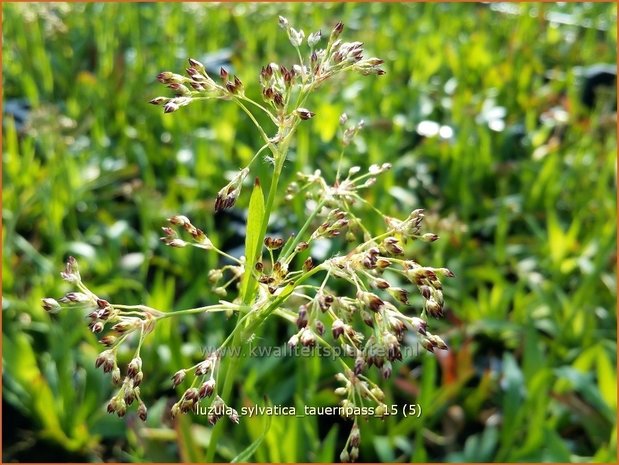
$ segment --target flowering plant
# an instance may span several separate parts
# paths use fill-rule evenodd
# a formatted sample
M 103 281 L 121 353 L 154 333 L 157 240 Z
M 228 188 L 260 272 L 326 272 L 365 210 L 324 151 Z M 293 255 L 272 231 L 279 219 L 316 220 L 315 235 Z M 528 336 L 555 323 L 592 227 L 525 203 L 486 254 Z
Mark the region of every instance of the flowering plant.
M 209 271 L 209 278 L 221 300 L 213 305 L 176 311 L 163 311 L 143 305 L 116 304 L 100 297 L 83 283 L 76 260 L 70 256 L 61 275 L 76 288 L 60 299 L 43 298 L 43 308 L 54 313 L 65 307 L 87 310 L 91 331 L 101 334 L 100 342 L 106 347 L 96 359 L 96 366 L 111 374 L 112 383 L 119 388 L 107 405 L 107 411 L 123 417 L 133 403 L 137 404 L 137 415 L 145 421 L 148 409 L 139 392 L 144 377 L 140 350 L 149 333 L 156 331 L 159 320 L 187 315 L 222 312 L 238 314 L 236 326 L 214 352 L 204 355 L 192 366 L 181 368 L 171 376 L 172 386 L 182 388 L 178 401 L 171 407 L 172 417 L 193 411 L 200 402 L 210 402 L 208 421 L 214 425 L 225 415 L 238 424 L 240 415 L 231 405 L 231 393 L 239 361 L 226 355 L 228 349 L 241 347 L 269 317 L 280 317 L 296 326 L 288 347 L 340 346 L 343 355 L 337 358 L 341 368 L 335 377 L 341 385 L 334 390 L 342 398 L 343 415 L 352 417 L 353 425 L 341 457 L 344 462 L 358 459 L 360 433 L 354 407 L 372 405 L 374 414 L 380 417 L 389 414 L 382 389 L 368 374 L 374 365 L 383 378 L 390 378 L 393 363 L 402 359 L 401 347 L 406 330 L 412 330 L 421 345 L 429 351 L 448 348 L 440 336 L 430 333 L 429 317 L 442 317 L 443 299 L 441 278 L 454 276 L 448 269 L 423 266 L 405 255 L 405 245 L 410 241 L 434 242 L 439 236 L 422 230 L 424 215 L 420 208 L 401 219 L 385 216 L 363 198 L 363 191 L 373 186 L 377 176 L 390 169 L 391 164 L 372 165 L 365 171 L 355 165 L 343 173 L 343 149 L 334 178 L 329 180 L 319 171 L 298 174 L 298 180 L 282 189 L 279 181 L 298 125 L 318 115 L 306 107 L 308 97 L 324 84 L 344 73 L 355 72 L 365 76 L 384 74 L 381 58 L 364 58 L 363 43 L 340 40 L 344 25 L 338 22 L 324 43 L 320 30 L 308 35 L 292 27 L 284 17 L 278 19 L 298 57 L 298 62 L 288 67 L 273 62 L 263 67 L 259 77 L 262 103 L 249 98 L 240 79 L 222 68 L 217 79 L 211 77 L 202 63 L 190 58 L 186 76 L 170 72 L 159 73 L 158 80 L 174 92 L 174 97 L 156 97 L 150 101 L 170 114 L 198 100 L 219 99 L 237 103 L 255 125 L 263 143 L 250 161 L 219 191 L 215 203 L 216 212 L 233 208 L 255 163 L 262 156 L 272 167 L 272 179 L 265 199 L 259 178 L 255 179 L 249 201 L 244 256 L 232 256 L 210 240 L 207 234 L 182 213 L 169 218 L 161 241 L 172 248 L 195 247 L 220 254 L 223 266 Z M 304 196 L 308 216 L 294 236 L 274 237 L 267 233 L 273 211 L 295 196 Z M 350 245 L 348 250 L 315 264 L 311 254 L 314 243 L 343 236 Z M 385 229 L 376 233 L 368 230 L 357 212 L 358 206 L 368 206 L 384 217 Z M 345 114 L 339 119 L 343 129 L 342 144 L 345 150 L 364 124 L 351 122 Z M 409 290 L 399 282 L 410 282 L 425 301 L 419 315 L 410 315 Z M 133 357 L 123 371 L 117 361 L 117 351 L 123 344 L 136 347 Z M 346 285 L 350 293 L 333 292 L 335 280 Z M 256 115 L 264 115 L 274 128 L 261 126 Z M 214 430 L 210 443 L 216 443 L 220 429 Z M 214 448 L 210 446 L 207 461 L 213 460 Z

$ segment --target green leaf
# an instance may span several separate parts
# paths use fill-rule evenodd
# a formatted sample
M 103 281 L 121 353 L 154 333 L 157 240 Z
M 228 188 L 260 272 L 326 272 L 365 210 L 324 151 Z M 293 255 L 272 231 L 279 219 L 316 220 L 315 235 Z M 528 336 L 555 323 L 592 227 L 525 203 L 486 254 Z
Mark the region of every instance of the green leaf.
M 597 361 L 597 370 L 599 390 L 603 399 L 611 409 L 616 410 L 617 406 L 617 375 L 615 366 L 609 359 L 608 355 L 600 344 L 599 347 Z
M 394 449 L 392 442 L 390 438 L 386 436 L 378 436 L 378 435 L 373 438 L 374 447 L 377 454 L 381 462 L 395 462 L 395 458 Z
M 12 378 L 11 385 L 19 386 L 22 392 L 26 391 L 29 395 L 19 407 L 28 409 L 37 419 L 43 428 L 43 436 L 54 440 L 63 445 L 70 451 L 75 446 L 62 429 L 58 413 L 58 403 L 55 399 L 47 380 L 41 372 L 37 363 L 36 356 L 31 343 L 26 335 L 22 333 L 18 333 L 13 337 L 3 334 L 5 351 L 3 355 L 6 376 Z
M 250 198 L 246 231 L 245 249 L 246 263 L 246 268 L 243 285 L 243 299 L 245 300 L 250 292 L 253 285 L 253 280 L 251 279 L 253 267 L 259 255 L 259 245 L 263 220 L 265 215 L 265 206 L 263 193 L 258 178 L 256 178 L 252 194 Z
M 513 354 L 506 352 L 503 357 L 503 375 L 502 386 L 504 391 L 502 405 L 505 424 L 513 425 L 512 427 L 502 429 L 500 438 L 501 448 L 496 459 L 499 461 L 505 460 L 504 456 L 512 448 L 513 432 L 520 424 L 522 418 L 519 414 L 522 404 L 524 396 L 524 378 L 521 370 Z
M 562 462 L 566 463 L 571 461 L 571 453 L 562 437 L 555 431 L 551 429 L 545 429 L 545 445 L 542 450 L 543 452 L 542 460 L 548 462 Z
M 263 434 L 259 437 L 243 451 L 231 460 L 232 463 L 248 462 L 251 457 L 262 443 L 268 432 L 270 428 L 272 419 L 272 415 L 265 415 Z M 265 407 L 271 406 L 271 403 L 269 399 L 265 397 Z
M 336 424 L 330 429 L 322 443 L 322 446 L 319 453 L 317 457 L 317 462 L 322 463 L 328 463 L 333 461 L 336 457 L 336 449 L 339 426 Z
M 182 459 L 189 462 L 198 462 L 199 460 L 200 454 L 198 445 L 195 443 L 192 431 L 191 419 L 184 415 L 179 416 L 179 446 Z

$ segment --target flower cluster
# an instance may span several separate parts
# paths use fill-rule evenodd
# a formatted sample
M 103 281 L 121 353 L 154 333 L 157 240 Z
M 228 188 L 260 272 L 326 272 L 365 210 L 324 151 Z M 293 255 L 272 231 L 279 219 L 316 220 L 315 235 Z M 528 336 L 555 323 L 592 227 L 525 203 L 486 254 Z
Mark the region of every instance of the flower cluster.
M 348 369 L 345 373 L 338 373 L 335 378 L 345 386 L 335 388 L 335 393 L 345 398 L 341 402 L 342 409 L 345 417 L 352 417 L 353 421 L 353 425 L 346 442 L 345 446 L 340 455 L 341 462 L 353 462 L 357 460 L 359 455 L 359 448 L 361 436 L 357 421 L 357 417 L 348 414 L 348 412 L 354 411 L 360 401 L 374 406 L 373 412 L 376 417 L 382 418 L 388 413 L 388 406 L 384 403 L 385 395 L 381 388 L 375 383 L 366 377 L 356 375 Z
M 172 377 L 173 387 L 177 387 L 185 380 L 187 373 L 193 371 L 194 379 L 190 388 L 184 391 L 179 401 L 173 405 L 171 411 L 173 418 L 180 413 L 186 413 L 192 411 L 199 400 L 209 397 L 215 392 L 216 384 L 215 375 L 219 362 L 219 353 L 208 354 L 206 358 L 189 369 L 182 369 L 176 372 Z M 214 424 L 215 420 L 210 422 Z
M 108 413 L 115 413 L 120 417 L 124 416 L 128 407 L 137 399 L 138 403 L 137 413 L 140 419 L 144 421 L 147 419 L 147 410 L 146 406 L 140 397 L 140 390 L 139 386 L 143 379 L 142 364 L 141 358 L 137 356 L 131 360 L 127 367 L 127 372 L 125 378 L 121 381 L 120 371 L 116 364 L 115 353 L 110 348 L 99 355 L 96 361 L 96 367 L 102 366 L 105 372 L 112 365 L 112 377 L 114 384 L 120 384 L 120 388 L 116 395 L 110 400 L 107 406 Z
M 326 290 L 327 279 L 312 298 L 298 308 L 296 323 L 299 331 L 289 339 L 289 346 L 300 344 L 307 346 L 315 345 L 317 338 L 323 336 L 324 329 L 323 314 L 327 315 L 333 339 L 341 341 L 346 353 L 355 358 L 353 374 L 358 375 L 374 364 L 386 379 L 392 374 L 392 362 L 402 359 L 400 345 L 407 330 L 412 330 L 417 334 L 422 346 L 431 352 L 435 349 L 448 349 L 441 337 L 429 333 L 427 317 L 441 317 L 444 304 L 440 276 L 453 277 L 453 273 L 445 268 L 422 267 L 414 261 L 404 259 L 403 241 L 407 238 L 422 238 L 417 229 L 424 214 L 417 209 L 407 220 L 397 223 L 401 226 L 411 222 L 416 223 L 415 229 L 403 226 L 388 231 L 355 248 L 346 255 L 333 257 L 318 265 L 327 272 L 327 277 L 344 281 L 354 288 L 354 297 L 338 296 Z M 402 311 L 407 309 L 410 291 L 384 278 L 387 270 L 416 285 L 425 302 L 424 308 L 420 316 L 410 316 Z M 334 237 L 338 235 L 328 231 L 339 231 L 333 225 L 346 221 L 342 210 L 334 209 L 327 216 L 327 221 L 319 224 L 310 237 L 310 242 L 317 237 Z M 357 321 L 362 321 L 368 329 L 367 331 L 355 327 Z M 393 218 L 387 223 L 393 225 Z
M 339 38 L 344 29 L 343 23 L 338 22 L 331 32 L 326 48 L 315 49 L 315 47 L 322 39 L 321 31 L 314 32 L 308 35 L 306 42 L 310 50 L 310 55 L 305 66 L 302 58 L 288 81 L 299 75 L 302 84 L 319 84 L 343 71 L 351 70 L 359 72 L 364 75 L 381 75 L 386 72 L 379 67 L 385 62 L 383 60 L 375 57 L 363 58 L 363 42 L 344 42 Z M 297 30 L 291 26 L 286 18 L 280 16 L 279 21 L 280 26 L 287 31 L 290 42 L 298 50 L 303 43 L 305 36 L 304 30 Z
M 430 317 L 443 317 L 444 301 L 441 278 L 454 276 L 450 269 L 426 267 L 407 257 L 407 244 L 411 241 L 434 242 L 439 236 L 422 231 L 424 212 L 418 208 L 402 220 L 385 215 L 363 197 L 363 191 L 375 184 L 377 177 L 391 169 L 390 163 L 350 167 L 344 177 L 341 157 L 332 183 L 319 170 L 298 174 L 297 180 L 286 187 L 285 200 L 303 196 L 308 214 L 297 232 L 288 236 L 271 236 L 267 231 L 274 204 L 279 197 L 278 184 L 293 134 L 300 122 L 319 116 L 304 106 L 309 95 L 321 85 L 340 73 L 351 71 L 366 75 L 382 75 L 382 59 L 364 57 L 363 43 L 342 41 L 343 23 L 336 23 L 322 49 L 322 32 L 308 33 L 292 27 L 284 17 L 278 18 L 300 60 L 289 66 L 271 63 L 261 68 L 259 81 L 265 106 L 247 97 L 242 81 L 222 68 L 216 82 L 201 63 L 191 58 L 185 76 L 170 72 L 159 73 L 158 80 L 174 92 L 174 98 L 157 97 L 150 101 L 169 114 L 197 99 L 222 99 L 234 101 L 253 121 L 264 143 L 249 162 L 218 193 L 213 207 L 216 212 L 234 207 L 253 163 L 267 149 L 273 170 L 268 197 L 262 204 L 263 216 L 252 222 L 255 241 L 247 240 L 245 256 L 235 257 L 218 248 L 201 228 L 196 227 L 186 215 L 171 216 L 160 240 L 173 248 L 194 247 L 219 254 L 226 264 L 207 272 L 216 294 L 222 298 L 217 304 L 184 310 L 163 312 L 143 305 L 119 305 L 100 298 L 83 285 L 76 260 L 70 257 L 61 276 L 77 288 L 58 300 L 47 298 L 41 304 L 51 314 L 66 308 L 82 309 L 88 317 L 90 330 L 101 335 L 100 341 L 105 347 L 94 364 L 111 375 L 113 384 L 119 388 L 108 404 L 107 411 L 124 417 L 129 406 L 137 401 L 137 415 L 145 421 L 148 411 L 139 393 L 143 375 L 140 350 L 146 337 L 162 318 L 219 312 L 238 312 L 237 325 L 215 352 L 194 359 L 195 365 L 178 370 L 170 379 L 180 396 L 171 409 L 172 417 L 194 411 L 203 402 L 210 404 L 208 419 L 213 426 L 223 415 L 238 424 L 238 412 L 227 403 L 232 390 L 226 381 L 221 387 L 217 380 L 222 371 L 228 380 L 234 378 L 234 365 L 223 357 L 224 350 L 252 338 L 262 323 L 274 314 L 295 325 L 287 345 L 308 347 L 340 345 L 345 355 L 338 360 L 344 367 L 335 378 L 344 385 L 334 391 L 342 397 L 343 414 L 354 422 L 341 457 L 344 462 L 358 459 L 361 436 L 354 407 L 373 404 L 375 416 L 382 417 L 387 413 L 384 393 L 372 377 L 390 378 L 396 362 L 403 359 L 402 348 L 405 333 L 410 330 L 428 352 L 448 348 L 442 338 L 430 332 Z M 343 238 L 348 242 L 348 252 L 317 261 L 311 256 L 317 241 L 337 241 Z M 342 126 L 342 145 L 346 150 L 365 123 L 351 123 L 345 114 L 339 119 Z M 369 230 L 360 209 L 368 209 L 382 216 L 386 227 L 378 234 Z M 135 351 L 123 374 L 117 356 L 120 345 L 135 346 Z M 252 112 L 264 112 L 277 131 L 270 137 Z M 412 284 L 425 303 L 417 316 L 409 301 Z M 217 444 L 218 429 L 214 430 L 210 443 Z M 262 197 L 257 178 L 253 192 Z M 315 279 L 320 273 L 324 276 L 319 284 Z
M 176 96 L 172 98 L 160 97 L 153 98 L 149 103 L 156 105 L 164 105 L 164 113 L 170 113 L 176 111 L 181 107 L 188 105 L 197 98 L 205 99 L 214 98 L 229 98 L 233 95 L 242 94 L 243 90 L 243 85 L 236 75 L 230 82 L 228 73 L 222 68 L 220 74 L 221 80 L 221 84 L 216 83 L 208 74 L 203 64 L 193 58 L 189 58 L 189 66 L 186 70 L 188 77 L 168 71 L 162 72 L 157 76 L 157 80 L 172 90 Z
M 110 374 L 113 385 L 120 386 L 117 392 L 108 404 L 107 411 L 122 417 L 126 414 L 128 408 L 137 398 L 138 402 L 137 414 L 144 421 L 147 416 L 147 408 L 140 396 L 140 385 L 143 379 L 142 362 L 139 354 L 142 341 L 154 328 L 156 319 L 162 316 L 161 312 L 145 306 L 136 306 L 112 305 L 106 300 L 99 298 L 83 284 L 77 260 L 73 257 L 69 257 L 61 277 L 76 287 L 76 291 L 69 292 L 58 300 L 51 298 L 42 299 L 42 307 L 50 313 L 57 313 L 63 309 L 80 310 L 86 314 L 90 330 L 94 333 L 106 333 L 99 340 L 106 347 L 95 360 L 95 366 Z M 117 361 L 117 352 L 120 346 L 133 335 L 138 335 L 138 347 L 132 360 L 128 363 L 124 378 Z

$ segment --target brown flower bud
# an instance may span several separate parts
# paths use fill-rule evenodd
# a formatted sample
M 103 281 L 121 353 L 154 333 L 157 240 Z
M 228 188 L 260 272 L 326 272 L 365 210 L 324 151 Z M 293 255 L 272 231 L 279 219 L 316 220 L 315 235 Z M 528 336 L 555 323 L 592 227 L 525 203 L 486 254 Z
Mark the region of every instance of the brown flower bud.
M 372 256 L 377 256 L 380 254 L 380 250 L 376 247 L 373 247 L 367 250 L 368 254 Z
M 140 357 L 136 357 L 132 359 L 127 368 L 127 376 L 130 378 L 135 378 L 137 375 L 139 371 L 140 373 L 142 366 L 142 362 Z
M 95 322 L 90 325 L 90 328 L 93 333 L 98 333 L 102 332 L 104 328 L 104 324 L 101 322 Z
M 194 388 L 191 388 L 184 392 L 184 397 L 187 401 L 191 401 L 191 402 L 195 401 L 199 399 L 199 393 L 198 389 Z
M 440 268 L 435 271 L 446 277 L 455 277 L 455 274 L 450 270 L 446 268 Z
M 112 371 L 112 383 L 115 385 L 120 385 L 122 378 L 120 370 L 121 369 L 116 366 Z
M 302 345 L 308 347 L 312 347 L 316 345 L 316 338 L 313 332 L 307 328 L 305 328 L 301 333 L 300 340 Z
M 407 305 L 408 303 L 408 292 L 406 289 L 400 288 L 390 288 L 388 291 L 390 295 L 391 295 L 396 299 L 403 304 Z
M 430 287 L 425 285 L 421 285 L 420 287 L 419 285 L 419 290 L 424 299 L 429 299 L 431 295 L 431 289 Z
M 387 361 L 387 363 L 386 361 L 381 369 L 381 373 L 384 379 L 388 379 L 391 376 L 392 372 L 392 366 L 391 362 Z
M 371 313 L 370 313 L 365 310 L 363 310 L 361 314 L 363 320 L 365 324 L 369 326 L 369 327 L 373 327 L 374 325 L 374 318 Z
M 354 423 L 349 436 L 351 446 L 356 447 L 358 447 L 360 443 L 360 432 L 358 427 L 356 423 Z
M 274 99 L 274 92 L 273 88 L 269 87 L 263 89 L 262 93 L 264 98 L 266 101 L 270 101 Z
M 331 33 L 330 38 L 331 41 L 337 39 L 341 34 L 344 28 L 344 24 L 340 21 L 335 26 Z
M 160 96 L 150 100 L 149 103 L 155 105 L 159 105 L 167 103 L 170 99 L 165 97 Z
M 362 263 L 364 267 L 368 269 L 372 269 L 376 268 L 376 259 L 371 256 L 367 256 L 363 259 Z
M 443 311 L 442 307 L 438 302 L 431 298 L 427 300 L 426 299 L 426 303 L 425 308 L 429 315 L 438 318 L 443 316 Z
M 181 215 L 175 215 L 167 219 L 170 224 L 179 226 L 183 227 L 187 226 L 191 226 L 191 222 L 187 216 Z
M 210 425 L 213 426 L 218 422 L 221 417 L 221 416 L 216 414 L 211 411 L 210 411 L 207 417 Z
M 242 93 L 244 88 L 244 87 L 240 79 L 236 76 L 234 78 L 234 86 L 237 94 L 238 93 Z
M 307 249 L 309 246 L 307 242 L 300 242 L 295 248 L 295 252 L 299 253 Z
M 122 399 L 118 399 L 116 405 L 116 413 L 119 417 L 123 417 L 126 413 L 126 404 L 124 400 Z
M 439 236 L 433 233 L 426 233 L 421 236 L 421 239 L 425 242 L 433 242 L 439 239 Z
M 172 387 L 175 387 L 182 383 L 185 378 L 186 375 L 185 370 L 178 370 L 172 377 Z
M 195 400 L 190 400 L 186 399 L 181 401 L 180 406 L 180 412 L 183 413 L 187 413 L 192 410 L 195 404 Z
M 138 416 L 142 421 L 146 421 L 147 419 L 147 414 L 148 412 L 146 407 L 144 403 L 142 402 L 141 402 L 137 410 Z
M 91 301 L 91 297 L 81 292 L 70 292 L 63 296 L 60 300 L 60 302 L 65 303 L 82 303 Z
M 51 298 L 46 298 L 42 299 L 42 306 L 45 311 L 51 314 L 53 314 L 57 313 L 61 310 L 61 306 L 60 305 L 55 299 Z
M 443 339 L 436 335 L 428 335 L 427 338 L 432 344 L 433 346 L 438 348 L 442 350 L 448 350 L 448 346 L 446 344 L 443 340 Z
M 164 106 L 164 113 L 169 113 L 177 111 L 180 108 L 178 104 L 172 101 L 168 101 Z
M 197 376 L 201 376 L 206 374 L 209 373 L 212 367 L 212 363 L 209 359 L 204 361 L 200 362 L 197 366 L 195 370 L 195 375 Z
M 336 319 L 332 324 L 332 334 L 334 339 L 336 339 L 341 335 L 344 333 L 344 323 L 341 319 Z
M 387 237 L 383 242 L 383 246 L 387 252 L 393 255 L 399 255 L 403 254 L 403 250 L 401 246 L 399 245 L 399 241 L 397 238 L 393 237 Z
M 363 303 L 369 307 L 369 308 L 377 313 L 384 304 L 384 301 L 376 295 L 372 293 L 366 292 L 359 292 L 356 297 Z
M 124 401 L 125 401 L 127 405 L 132 405 L 132 404 L 136 398 L 136 397 L 135 393 L 133 389 L 126 389 L 124 395 Z
M 358 356 L 355 361 L 354 371 L 355 375 L 359 375 L 362 371 L 366 365 L 366 361 L 365 360 L 362 356 Z
M 115 365 L 115 353 L 111 350 L 106 350 L 101 352 L 97 358 L 95 362 L 95 368 L 103 367 L 103 371 L 107 373 L 112 371 Z
M 193 68 L 197 69 L 199 71 L 204 74 L 205 74 L 205 68 L 203 64 L 197 60 L 193 58 L 188 58 L 189 65 Z
M 231 409 L 229 414 L 228 415 L 229 419 L 234 423 L 237 424 L 239 424 L 239 420 L 240 421 L 238 412 L 234 409 Z
M 283 108 L 284 104 L 284 100 L 282 94 L 278 92 L 275 92 L 274 95 L 273 100 L 277 108 Z
M 434 344 L 430 340 L 426 338 L 422 338 L 421 340 L 421 344 L 427 351 L 432 352 L 434 351 Z
M 316 114 L 305 108 L 298 108 L 294 111 L 300 119 L 305 120 L 311 119 Z
M 301 305 L 298 312 L 298 316 L 296 320 L 296 324 L 299 329 L 301 329 L 308 325 L 308 317 L 307 306 L 305 305 Z
M 249 173 L 249 168 L 244 168 L 223 188 L 218 193 L 215 204 L 215 212 L 230 208 L 234 205 L 240 193 L 243 181 Z M 255 182 L 259 182 L 257 178 Z
M 385 332 L 383 336 L 383 342 L 385 346 L 387 353 L 387 358 L 389 361 L 400 360 L 402 359 L 399 342 L 396 336 L 390 333 Z
M 112 312 L 112 307 L 110 306 L 107 307 L 102 309 L 97 312 L 97 318 L 98 318 L 105 321 L 106 320 L 109 318 Z
M 157 80 L 164 84 L 170 83 L 174 75 L 174 73 L 167 71 L 163 72 L 162 72 L 157 75 Z
M 233 82 L 228 81 L 227 83 L 226 81 L 225 88 L 232 94 L 236 94 L 237 92 L 237 90 Z
M 202 398 L 211 396 L 214 391 L 216 385 L 215 380 L 211 378 L 207 381 L 203 383 L 199 390 L 199 397 Z
M 268 249 L 272 250 L 276 250 L 280 249 L 283 245 L 285 241 L 281 238 L 273 238 L 269 236 L 266 236 L 264 240 L 264 244 Z
M 424 320 L 420 318 L 416 317 L 412 317 L 411 320 L 411 324 L 412 328 L 421 334 L 424 335 L 426 334 L 427 322 Z

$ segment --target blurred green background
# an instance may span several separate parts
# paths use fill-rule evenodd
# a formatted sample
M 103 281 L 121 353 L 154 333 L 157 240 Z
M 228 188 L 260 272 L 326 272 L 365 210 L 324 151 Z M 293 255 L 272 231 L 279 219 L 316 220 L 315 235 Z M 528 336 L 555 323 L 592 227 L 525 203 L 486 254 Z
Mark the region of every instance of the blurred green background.
M 164 412 L 175 397 L 168 376 L 193 360 L 203 347 L 218 345 L 233 325 L 223 315 L 166 322 L 146 340 L 142 392 L 151 412 L 144 426 L 133 413 L 121 420 L 104 412 L 112 391 L 108 378 L 93 368 L 100 347 L 77 312 L 48 316 L 39 306 L 42 296 L 60 297 L 68 289 L 58 274 L 68 254 L 78 257 L 85 282 L 102 297 L 117 303 L 143 303 L 169 311 L 216 301 L 204 271 L 216 266 L 218 257 L 195 250 L 168 250 L 159 243 L 160 228 L 169 215 L 182 212 L 204 227 L 213 241 L 232 251 L 241 243 L 246 191 L 231 214 L 213 216 L 213 201 L 226 173 L 240 168 L 260 145 L 255 129 L 231 102 L 199 102 L 168 116 L 146 102 L 167 92 L 154 79 L 161 70 L 183 71 L 187 57 L 196 57 L 216 69 L 223 63 L 240 76 L 250 94 L 257 97 L 259 68 L 272 60 L 289 64 L 296 58 L 276 20 L 280 13 L 307 33 L 322 28 L 323 35 L 340 19 L 346 24 L 344 39 L 365 41 L 367 54 L 385 58 L 386 76 L 366 78 L 352 76 L 322 89 L 307 104 L 318 115 L 302 127 L 283 176 L 292 181 L 297 171 L 319 168 L 332 177 L 338 152 L 337 121 L 343 110 L 367 126 L 346 157 L 350 165 L 390 161 L 394 167 L 366 194 L 369 201 L 390 215 L 401 216 L 420 206 L 427 210 L 428 228 L 442 239 L 413 249 L 421 264 L 450 267 L 457 277 L 445 283 L 447 318 L 433 325 L 452 348 L 439 356 L 424 354 L 403 360 L 385 386 L 388 404 L 421 404 L 422 417 L 361 421 L 362 461 L 616 461 L 616 93 L 600 63 L 616 69 L 616 4 L 117 4 L 3 3 L 3 461 L 158 461 L 201 460 L 211 432 L 204 418 L 189 416 L 174 425 Z M 279 405 L 335 405 L 334 364 L 325 359 L 246 359 L 230 403 L 234 406 L 262 404 L 263 394 Z M 336 461 L 351 424 L 336 417 L 297 417 L 275 417 L 253 461 Z M 243 418 L 239 426 L 227 425 L 216 460 L 230 460 L 263 433 L 264 418 Z M 258 337 L 264 345 L 283 345 L 292 331 L 280 322 L 269 322 Z M 272 229 L 293 232 L 295 215 L 281 209 Z M 381 218 L 369 211 L 366 225 L 377 232 L 383 229 Z M 263 162 L 254 173 L 268 180 L 268 167 Z M 301 198 L 289 205 L 298 216 L 303 214 Z

